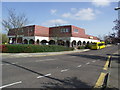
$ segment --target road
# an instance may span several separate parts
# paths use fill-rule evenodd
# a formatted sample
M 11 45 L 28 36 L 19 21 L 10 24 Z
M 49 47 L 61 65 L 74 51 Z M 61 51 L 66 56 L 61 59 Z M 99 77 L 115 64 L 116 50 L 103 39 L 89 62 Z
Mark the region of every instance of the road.
M 108 55 L 111 55 L 117 51 L 118 51 L 118 47 L 116 46 L 110 46 L 112 47 L 107 47 L 103 49 L 99 50 L 92 50 L 84 52 L 67 54 L 62 55 L 58 55 L 39 57 L 31 57 L 13 58 L 3 58 L 2 61 L 2 85 L 0 88 L 50 88 L 90 88 L 94 87 L 102 71 L 108 57 Z

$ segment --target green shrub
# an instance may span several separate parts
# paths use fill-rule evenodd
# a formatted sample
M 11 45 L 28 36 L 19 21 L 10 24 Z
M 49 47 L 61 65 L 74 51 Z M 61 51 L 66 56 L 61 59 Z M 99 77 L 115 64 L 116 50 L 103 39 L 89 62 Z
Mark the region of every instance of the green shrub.
M 43 52 L 53 52 L 66 51 L 75 50 L 72 48 L 62 46 L 52 45 L 31 45 L 33 44 L 29 45 L 25 44 L 19 44 L 17 45 L 13 44 L 15 45 L 9 44 L 2 46 L 2 52 L 5 53 L 30 53 Z
M 77 50 L 78 49 L 85 49 L 85 46 L 78 46 Z
M 85 44 L 85 49 L 90 49 L 91 47 L 90 43 L 89 45 L 88 43 L 86 46 Z

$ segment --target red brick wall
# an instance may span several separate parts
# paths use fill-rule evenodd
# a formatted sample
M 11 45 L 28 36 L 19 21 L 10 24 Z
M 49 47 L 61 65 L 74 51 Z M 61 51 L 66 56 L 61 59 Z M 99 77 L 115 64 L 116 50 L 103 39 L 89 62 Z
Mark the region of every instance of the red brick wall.
M 72 26 L 72 37 L 85 37 L 86 35 L 85 34 L 85 30 L 81 28 L 74 26 Z M 78 33 L 74 32 L 74 29 L 77 29 L 78 31 Z
M 49 28 L 50 32 L 49 31 L 50 37 L 71 37 L 71 25 L 67 26 L 64 26 L 52 27 Z M 68 29 L 70 31 L 68 32 L 61 32 L 61 29 Z
M 23 27 L 19 29 L 10 29 L 8 33 L 8 36 L 14 36 L 16 32 L 14 31 L 17 31 L 17 35 L 32 36 L 34 36 L 34 29 L 35 25 L 31 25 L 33 26 L 29 26 Z
M 22 28 L 18 30 L 18 35 L 29 36 L 39 36 L 50 37 L 48 36 L 53 37 L 77 37 L 84 38 L 88 38 L 92 35 L 87 35 L 85 34 L 85 30 L 81 28 L 75 26 L 69 25 L 65 26 L 51 27 L 49 28 L 41 26 L 36 25 L 32 25 L 30 26 L 22 27 Z M 9 36 L 14 36 L 15 35 L 15 31 L 16 30 L 13 29 L 9 30 L 8 35 Z M 69 32 L 61 32 L 61 28 L 62 29 L 65 28 L 69 29 Z M 98 38 L 94 36 L 93 35 L 93 39 L 98 40 Z M 74 32 L 74 29 L 77 29 L 78 31 L 78 33 Z
M 8 32 L 8 36 L 14 36 L 15 34 L 15 33 L 14 29 L 10 29 Z
M 34 24 L 33 26 L 31 26 L 23 27 L 24 33 L 23 31 L 24 35 L 25 36 L 34 36 L 35 26 Z
M 35 34 L 33 35 L 38 36 L 50 37 L 49 36 L 49 28 L 41 26 L 39 26 L 35 25 Z

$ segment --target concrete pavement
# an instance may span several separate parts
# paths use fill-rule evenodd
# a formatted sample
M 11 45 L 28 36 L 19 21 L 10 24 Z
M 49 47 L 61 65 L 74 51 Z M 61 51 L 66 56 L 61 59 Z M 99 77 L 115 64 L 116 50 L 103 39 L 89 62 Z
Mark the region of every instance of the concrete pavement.
M 72 53 L 83 52 L 91 50 L 89 49 L 81 49 L 79 50 L 69 51 L 55 52 L 51 52 L 37 53 L 2 53 L 2 58 L 14 58 L 27 57 L 32 57 L 45 56 L 57 55 L 66 54 Z
M 119 77 L 119 68 L 120 60 L 119 62 L 120 53 L 119 55 L 118 51 L 115 53 L 111 54 L 112 58 L 111 59 L 111 65 L 109 70 L 109 74 L 108 81 L 107 88 L 112 88 L 116 90 L 120 90 L 120 86 L 119 81 L 120 80 Z
M 118 56 L 118 54 L 113 53 L 117 50 L 117 47 L 115 46 L 111 47 L 108 47 L 104 49 L 98 50 L 86 50 L 89 52 L 84 52 L 84 50 L 73 51 L 69 52 L 69 51 L 64 53 L 62 52 L 53 52 L 50 56 L 49 53 L 45 54 L 36 53 L 38 54 L 37 56 L 35 53 L 31 53 L 31 56 L 21 57 L 18 58 L 18 57 L 9 58 L 10 56 L 6 58 L 3 58 L 2 62 L 3 72 L 3 84 L 0 88 L 6 88 L 4 87 L 13 88 L 56 88 L 89 88 L 94 87 L 95 84 L 99 76 L 103 71 L 102 67 L 103 68 L 106 62 L 108 56 Z M 116 85 L 113 86 L 117 88 L 117 79 L 114 81 L 113 77 L 112 79 L 109 78 L 111 83 L 111 80 L 114 82 L 110 84 L 112 85 L 115 83 L 116 83 Z M 112 71 L 115 71 L 110 75 L 114 75 L 113 73 L 118 73 L 114 70 Z M 46 57 L 40 57 L 43 56 L 46 55 Z M 115 61 L 117 57 L 116 57 L 112 59 L 115 59 Z M 15 56 L 20 56 L 19 54 Z
M 2 64 L 3 74 L 2 72 L 3 78 L 3 84 L 0 88 L 6 88 L 4 87 L 13 88 L 55 88 L 89 88 L 94 87 L 95 84 L 98 79 L 99 76 L 103 70 L 102 68 L 103 68 L 106 62 L 107 56 L 107 54 L 111 54 L 115 52 L 117 50 L 116 46 L 112 46 L 114 47 L 108 47 L 104 49 L 98 50 L 91 50 L 87 52 L 80 52 L 65 54 L 58 55 L 54 55 L 43 57 L 29 57 L 11 58 L 3 58 L 2 60 Z

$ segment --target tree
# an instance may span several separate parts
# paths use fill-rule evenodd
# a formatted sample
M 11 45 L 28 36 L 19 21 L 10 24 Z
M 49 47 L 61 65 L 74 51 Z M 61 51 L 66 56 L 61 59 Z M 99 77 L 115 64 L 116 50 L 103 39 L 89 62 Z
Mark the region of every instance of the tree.
M 118 42 L 118 38 L 117 38 L 115 33 L 109 33 L 108 35 L 104 36 L 104 40 L 106 43 L 107 44 L 114 44 Z
M 98 35 L 98 37 L 100 40 L 104 40 L 103 39 L 102 35 Z
M 116 20 L 114 21 L 115 25 L 113 28 L 113 30 L 116 30 L 117 32 L 117 36 L 119 40 L 120 38 L 120 20 Z
M 7 19 L 3 19 L 2 24 L 5 30 L 9 31 L 10 29 L 14 29 L 15 39 L 15 43 L 17 43 L 18 35 L 18 31 L 19 33 L 20 28 L 28 24 L 29 23 L 28 19 L 24 13 L 18 14 L 16 13 L 15 9 L 9 9 L 8 11 L 8 15 Z
M 2 42 L 3 44 L 8 43 L 8 38 L 6 34 L 2 34 Z
M 2 40 L 1 39 L 2 43 L 1 41 L 2 44 L 8 43 L 8 38 L 6 34 L 1 34 L 0 32 L 0 36 Z
M 113 31 L 114 29 L 117 33 L 116 35 L 117 37 L 115 39 L 116 43 L 120 43 L 120 20 L 118 19 L 117 21 L 117 19 L 114 21 L 115 25 L 113 28 Z

